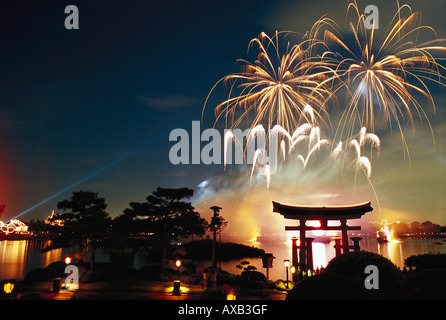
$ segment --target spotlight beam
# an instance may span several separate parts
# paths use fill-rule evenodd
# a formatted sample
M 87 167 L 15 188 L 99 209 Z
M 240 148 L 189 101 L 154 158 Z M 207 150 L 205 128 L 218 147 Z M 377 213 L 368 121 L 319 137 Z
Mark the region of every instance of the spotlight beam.
M 9 220 L 15 219 L 35 209 L 53 199 L 75 187 L 85 182 L 99 174 L 115 166 L 130 157 L 139 152 L 160 138 L 159 137 L 153 138 L 149 140 L 143 144 L 130 151 L 126 153 L 120 157 L 112 161 L 96 170 L 77 181 L 69 185 L 61 190 L 41 201 L 29 208 Z

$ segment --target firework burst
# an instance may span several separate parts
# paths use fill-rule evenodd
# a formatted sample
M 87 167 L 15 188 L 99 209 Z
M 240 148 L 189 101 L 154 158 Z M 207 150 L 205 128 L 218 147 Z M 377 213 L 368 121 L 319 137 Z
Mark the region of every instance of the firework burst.
M 417 12 L 412 12 L 409 6 L 405 5 L 398 8 L 382 41 L 377 41 L 374 28 L 367 30 L 365 22 L 365 16 L 359 12 L 356 1 L 349 3 L 347 13 L 353 11 L 357 18 L 356 24 L 350 21 L 349 26 L 349 32 L 343 31 L 338 25 L 333 22 L 324 25 L 336 26 L 332 31 L 328 29 L 324 31 L 324 42 L 328 49 L 322 56 L 321 61 L 325 67 L 330 66 L 331 71 L 325 71 L 324 75 L 332 74 L 327 79 L 323 81 L 322 85 L 332 84 L 332 94 L 337 94 L 340 89 L 346 88 L 348 93 L 348 101 L 341 115 L 341 120 L 335 135 L 343 135 L 344 130 L 347 130 L 347 135 L 351 135 L 357 122 L 373 132 L 377 106 L 383 116 L 384 124 L 392 122 L 398 127 L 406 150 L 408 150 L 405 141 L 403 131 L 406 122 L 414 124 L 414 114 L 418 114 L 420 120 L 426 119 L 430 126 L 428 117 L 422 106 L 418 97 L 422 96 L 435 108 L 434 101 L 427 85 L 427 80 L 436 82 L 443 85 L 445 77 L 441 73 L 445 69 L 433 56 L 433 52 L 445 52 L 444 39 L 439 39 L 418 43 L 419 33 L 425 31 L 436 32 L 430 27 L 421 25 L 421 14 Z M 403 9 L 407 9 L 409 13 L 407 17 L 401 16 Z
M 251 129 L 262 123 L 270 129 L 274 124 L 279 125 L 289 132 L 296 128 L 301 119 L 307 120 L 307 114 L 304 109 L 311 107 L 314 115 L 320 119 L 325 111 L 324 101 L 330 93 L 321 83 L 326 77 L 324 74 L 311 72 L 313 65 L 311 53 L 315 41 L 305 41 L 293 46 L 288 43 L 285 52 L 281 54 L 279 38 L 282 33 L 278 31 L 272 38 L 262 32 L 259 37 L 251 40 L 248 47 L 248 52 L 254 47 L 258 48 L 257 58 L 254 63 L 244 60 L 237 60 L 244 63 L 241 72 L 229 75 L 220 80 L 230 87 L 230 91 L 228 99 L 220 104 L 215 108 L 216 122 L 221 118 L 225 119 L 227 127 L 237 127 L 245 118 L 250 121 Z
M 420 43 L 419 39 L 427 32 L 436 35 L 432 27 L 421 25 L 421 13 L 412 11 L 408 5 L 399 6 L 386 31 L 380 36 L 373 27 L 368 29 L 365 15 L 360 13 L 356 1 L 352 0 L 347 7 L 348 28 L 344 28 L 326 15 L 316 21 L 298 44 L 282 46 L 280 42 L 291 32 L 276 32 L 272 38 L 262 32 L 259 37 L 251 40 L 248 47 L 248 53 L 256 48 L 257 59 L 253 62 L 242 60 L 241 72 L 228 75 L 216 83 L 206 99 L 205 106 L 211 94 L 218 84 L 223 83 L 230 89 L 227 99 L 215 107 L 216 122 L 226 121 L 226 128 L 235 128 L 246 123 L 251 130 L 248 140 L 260 135 L 267 139 L 270 148 L 267 153 L 266 144 L 254 152 L 250 174 L 251 180 L 256 176 L 266 180 L 269 187 L 271 173 L 275 173 L 279 154 L 282 160 L 293 159 L 300 163 L 299 172 L 317 170 L 316 165 L 326 166 L 330 161 L 320 162 L 327 154 L 336 168 L 353 168 L 355 172 L 362 171 L 376 194 L 371 181 L 373 149 L 380 153 L 380 140 L 375 133 L 375 117 L 382 115 L 382 126 L 398 127 L 405 151 L 409 154 L 404 135 L 406 124 L 413 125 L 417 114 L 421 121 L 426 120 L 433 135 L 428 116 L 422 105 L 426 101 L 436 110 L 428 82 L 445 86 L 444 67 L 433 54 L 446 52 L 445 39 L 436 39 Z M 320 121 L 331 126 L 330 138 L 321 138 Z M 234 136 L 229 133 L 225 137 L 225 167 L 229 141 L 234 143 Z M 334 113 L 336 105 L 344 95 L 347 100 L 345 104 L 341 104 L 339 116 Z M 370 147 L 370 157 L 364 154 L 366 145 Z M 280 138 L 277 150 L 270 146 Z M 333 117 L 339 122 L 332 128 Z

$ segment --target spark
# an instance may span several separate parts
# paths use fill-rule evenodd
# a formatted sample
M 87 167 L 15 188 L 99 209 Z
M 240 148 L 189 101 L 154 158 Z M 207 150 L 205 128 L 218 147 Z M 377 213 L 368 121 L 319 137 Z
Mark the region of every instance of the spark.
M 326 111 L 323 103 L 330 92 L 321 86 L 322 74 L 311 72 L 312 66 L 311 45 L 304 48 L 305 41 L 291 46 L 289 42 L 284 53 L 282 55 L 279 43 L 279 37 L 283 34 L 278 32 L 271 38 L 263 32 L 258 37 L 251 40 L 248 46 L 248 52 L 255 45 L 258 49 L 257 59 L 253 62 L 239 59 L 243 64 L 241 72 L 228 75 L 220 80 L 214 87 L 211 92 L 220 81 L 230 85 L 229 98 L 215 107 L 216 123 L 222 116 L 229 126 L 236 127 L 246 118 L 253 114 L 253 119 L 250 126 L 253 128 L 260 124 L 267 125 L 269 129 L 275 124 L 279 125 L 289 132 L 297 126 L 301 118 L 313 122 L 315 117 L 322 118 L 321 113 Z
M 357 163 L 358 163 L 358 167 L 362 167 L 365 170 L 366 174 L 366 175 L 369 179 L 371 175 L 371 165 L 370 161 L 367 157 L 363 156 L 361 156 L 360 158 L 359 156 Z
M 437 39 L 435 31 L 432 27 L 421 25 L 421 13 L 413 11 L 408 5 L 399 6 L 381 39 L 375 29 L 366 27 L 366 16 L 359 11 L 356 0 L 350 0 L 347 9 L 348 28 L 344 28 L 326 15 L 317 20 L 298 43 L 283 45 L 282 41 L 292 32 L 276 32 L 271 38 L 263 32 L 248 43 L 248 55 L 256 48 L 257 60 L 237 60 L 243 63 L 241 71 L 224 77 L 213 86 L 205 102 L 202 115 L 210 95 L 220 82 L 230 86 L 228 97 L 214 108 L 216 123 L 224 118 L 227 126 L 233 128 L 246 123 L 252 130 L 250 138 L 269 130 L 269 155 L 265 148 L 254 154 L 251 179 L 256 168 L 264 170 L 267 164 L 270 170 L 268 178 L 277 170 L 275 160 L 278 152 L 283 162 L 293 159 L 303 163 L 303 169 L 308 170 L 310 160 L 318 154 L 322 147 L 333 147 L 329 156 L 337 164 L 343 155 L 342 169 L 345 163 L 357 171 L 361 168 L 376 194 L 371 182 L 373 149 L 380 153 L 381 141 L 375 131 L 376 117 L 381 113 L 383 127 L 396 125 L 399 130 L 405 152 L 410 153 L 404 136 L 405 124 L 413 124 L 417 114 L 421 121 L 426 120 L 434 137 L 428 114 L 423 108 L 421 98 L 425 98 L 435 112 L 435 105 L 427 82 L 444 86 L 446 77 L 442 74 L 446 69 L 434 55 L 446 53 L 445 39 Z M 419 43 L 420 33 L 431 32 L 435 39 Z M 346 96 L 347 102 L 339 108 L 330 102 L 337 103 L 342 96 Z M 325 137 L 321 123 L 330 125 L 329 137 Z M 280 136 L 276 151 L 270 148 Z M 336 115 L 338 123 L 332 128 L 332 120 Z M 366 156 L 365 149 L 370 145 L 370 154 Z M 260 159 L 267 159 L 261 168 Z M 333 111 L 340 110 L 338 116 Z
M 343 145 L 342 141 L 340 141 L 337 146 L 333 151 L 332 153 L 332 157 L 336 160 L 340 158 L 339 157 L 342 151 L 342 147 Z
M 341 135 L 346 126 L 351 133 L 356 121 L 373 132 L 377 105 L 382 115 L 384 124 L 394 122 L 398 127 L 406 151 L 408 151 L 403 132 L 403 121 L 409 121 L 414 129 L 414 113 L 417 113 L 420 119 L 426 119 L 428 123 L 433 137 L 433 132 L 427 114 L 423 109 L 420 102 L 413 93 L 423 96 L 432 106 L 435 112 L 435 104 L 427 85 L 427 80 L 443 85 L 445 77 L 440 73 L 446 69 L 434 57 L 434 52 L 445 52 L 444 39 L 436 39 L 418 44 L 418 34 L 423 31 L 430 31 L 435 34 L 434 29 L 428 26 L 421 25 L 421 12 L 413 12 L 407 4 L 399 7 L 390 24 L 382 42 L 376 41 L 375 28 L 367 29 L 365 23 L 365 15 L 360 13 L 356 1 L 349 3 L 347 12 L 353 11 L 356 15 L 356 21 L 351 18 L 348 31 L 344 31 L 334 22 L 329 25 L 338 27 L 332 30 L 327 29 L 324 33 L 324 41 L 328 49 L 321 57 L 325 67 L 330 66 L 332 74 L 323 82 L 333 84 L 332 91 L 334 95 L 341 89 L 347 89 L 349 101 L 342 114 L 337 134 Z M 350 44 L 347 37 L 352 32 L 355 43 Z M 403 8 L 410 12 L 407 17 L 401 16 Z M 325 71 L 326 76 L 330 71 Z
M 318 141 L 311 149 L 308 154 L 306 158 L 305 157 L 304 167 L 304 169 L 307 165 L 310 158 L 316 151 L 320 150 L 321 146 L 330 144 L 328 143 L 330 142 L 326 139 L 325 139 Z

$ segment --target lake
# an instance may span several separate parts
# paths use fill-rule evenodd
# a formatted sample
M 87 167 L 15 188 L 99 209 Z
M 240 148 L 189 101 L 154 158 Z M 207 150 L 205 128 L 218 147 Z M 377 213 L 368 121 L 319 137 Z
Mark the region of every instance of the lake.
M 53 262 L 62 260 L 69 255 L 89 261 L 89 252 L 76 253 L 74 248 L 62 248 L 43 253 L 41 251 L 51 240 L 6 240 L 0 242 L 0 279 L 23 279 L 30 270 L 37 268 L 43 268 Z M 446 253 L 446 242 L 440 242 L 444 245 L 433 244 L 439 241 L 434 239 L 410 239 L 394 240 L 386 244 L 378 244 L 375 238 L 364 238 L 361 242 L 361 249 L 381 254 L 402 269 L 404 265 L 404 259 L 412 255 L 428 253 Z M 264 242 L 248 242 L 244 244 L 264 249 L 268 253 L 272 253 L 275 257 L 273 265 L 269 272 L 270 280 L 285 279 L 286 275 L 283 260 L 287 259 L 291 260 L 291 241 L 266 241 Z M 335 255 L 333 241 L 329 243 L 313 242 L 313 260 L 314 268 L 326 265 Z M 240 274 L 241 270 L 237 269 L 236 265 L 243 260 L 247 260 L 261 272 L 266 272 L 259 257 L 239 260 L 227 261 L 218 263 L 222 269 L 235 274 Z M 146 265 L 144 256 L 136 255 L 127 262 L 136 269 Z M 96 255 L 96 262 L 112 262 L 105 250 L 98 249 Z M 208 266 L 210 262 L 203 262 L 200 266 Z

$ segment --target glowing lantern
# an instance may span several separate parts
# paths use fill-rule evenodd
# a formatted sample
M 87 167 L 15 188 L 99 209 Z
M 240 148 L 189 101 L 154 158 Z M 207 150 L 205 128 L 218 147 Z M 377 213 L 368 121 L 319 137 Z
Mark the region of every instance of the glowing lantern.
M 71 257 L 67 256 L 64 261 L 65 261 L 65 264 L 68 265 L 70 264 L 72 260 Z
M 179 259 L 175 261 L 175 265 L 177 268 L 177 279 L 178 279 L 180 274 L 181 260 L 179 260 Z
M 227 294 L 226 299 L 227 300 L 236 300 L 236 295 L 231 291 Z
M 4 282 L 3 287 L 3 289 L 4 293 L 9 294 L 11 294 L 13 292 L 14 288 L 14 283 L 12 282 Z

